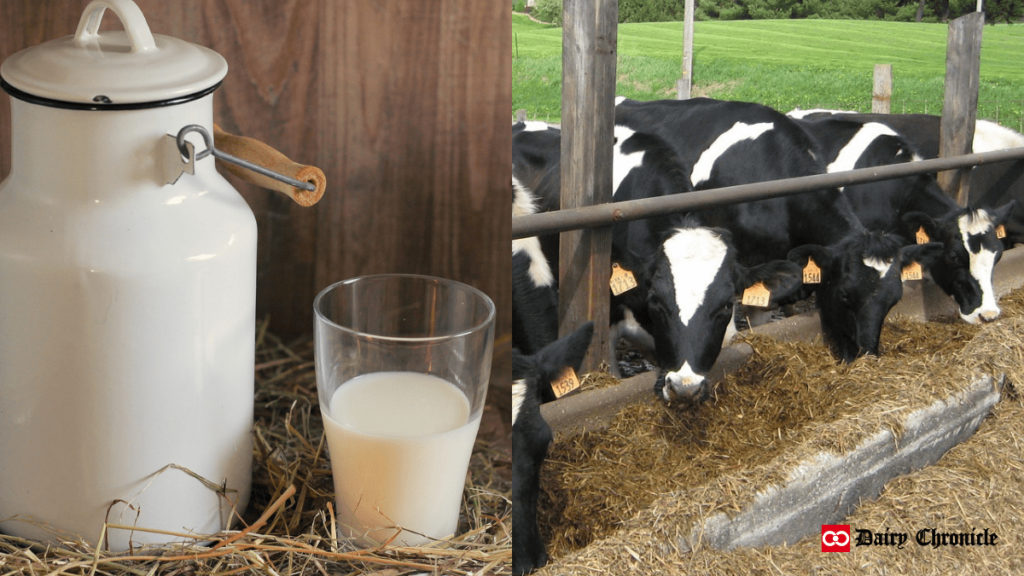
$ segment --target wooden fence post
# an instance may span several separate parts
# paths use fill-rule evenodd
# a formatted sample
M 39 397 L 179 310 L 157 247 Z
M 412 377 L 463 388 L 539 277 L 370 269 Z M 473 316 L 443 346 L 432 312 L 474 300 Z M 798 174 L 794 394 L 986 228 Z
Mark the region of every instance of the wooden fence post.
M 891 99 L 893 83 L 892 76 L 892 64 L 876 64 L 874 68 L 873 94 L 872 97 L 872 113 L 879 114 L 889 114 L 891 106 Z
M 612 149 L 616 69 L 618 0 L 572 0 L 564 3 L 561 165 L 561 209 L 567 209 L 612 201 Z M 592 371 L 598 368 L 608 349 L 609 297 L 611 231 L 609 227 L 563 232 L 560 237 L 559 334 L 566 334 L 588 319 L 595 322 L 594 337 L 582 371 Z
M 971 153 L 974 134 L 979 85 L 981 39 L 984 22 L 984 12 L 974 12 L 950 22 L 948 31 L 944 104 L 941 121 L 939 157 L 946 157 Z M 961 206 L 966 206 L 969 196 L 969 170 L 953 170 L 937 173 L 938 184 Z
M 682 100 L 691 98 L 692 77 L 693 36 L 694 32 L 694 0 L 685 0 L 684 7 L 684 24 L 683 47 L 682 76 L 677 84 L 677 99 Z

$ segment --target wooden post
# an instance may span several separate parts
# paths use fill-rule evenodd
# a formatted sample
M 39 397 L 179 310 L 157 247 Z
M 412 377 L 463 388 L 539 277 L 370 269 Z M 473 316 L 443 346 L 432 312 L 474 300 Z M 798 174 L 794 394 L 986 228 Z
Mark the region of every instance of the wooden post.
M 693 32 L 694 32 L 694 0 L 685 0 L 684 26 L 683 45 L 682 76 L 677 85 L 677 99 L 682 100 L 691 98 L 692 78 Z
M 518 109 L 516 112 L 516 122 L 525 122 L 527 118 L 527 111 L 524 109 Z
M 563 10 L 563 67 L 561 165 L 561 209 L 611 202 L 612 197 L 612 143 L 613 137 L 618 7 L 617 0 L 572 0 L 565 2 Z M 562 233 L 560 238 L 559 333 L 565 335 L 587 320 L 595 321 L 595 334 L 582 371 L 594 371 L 607 356 L 608 341 L 611 229 L 606 227 Z
M 984 12 L 974 12 L 950 22 L 948 32 L 944 105 L 941 122 L 939 156 L 946 157 L 971 153 L 974 134 L 979 85 L 981 39 L 984 22 Z M 938 173 L 938 183 L 960 206 L 966 206 L 969 196 L 969 171 L 953 170 Z
M 890 112 L 892 89 L 893 84 L 892 77 L 892 64 L 876 64 L 874 68 L 873 97 L 872 95 L 872 113 L 879 114 L 889 114 Z

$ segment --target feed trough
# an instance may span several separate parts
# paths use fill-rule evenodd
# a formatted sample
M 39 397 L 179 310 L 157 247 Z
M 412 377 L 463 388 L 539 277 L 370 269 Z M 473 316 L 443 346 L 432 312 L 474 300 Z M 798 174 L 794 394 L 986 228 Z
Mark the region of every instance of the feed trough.
M 542 499 L 541 532 L 549 540 L 553 574 L 588 573 L 615 560 L 654 572 L 697 562 L 703 571 L 720 562 L 750 572 L 760 565 L 750 558 L 794 553 L 790 568 L 799 571 L 821 561 L 820 538 L 822 524 L 852 524 L 874 506 L 885 506 L 888 487 L 941 468 L 933 465 L 951 449 L 971 437 L 994 409 L 1021 409 L 1014 385 L 1022 354 L 1019 325 L 1024 322 L 1024 293 L 1020 292 L 1020 249 L 1008 251 L 997 269 L 996 283 L 1005 317 L 986 326 L 920 321 L 933 315 L 944 316 L 929 289 L 910 289 L 882 332 L 883 356 L 840 366 L 825 356 L 813 315 L 795 317 L 759 329 L 725 351 L 712 378 L 717 383 L 710 401 L 697 408 L 666 405 L 651 393 L 655 376 L 648 374 L 571 396 L 543 407 L 557 435 L 542 477 L 546 497 Z M 964 502 L 950 504 L 957 513 L 929 519 L 926 513 L 910 512 L 905 521 L 942 530 L 944 518 L 961 520 L 956 530 L 1001 530 L 1007 547 L 1013 534 L 1000 513 L 1020 514 L 1018 498 L 995 513 L 966 514 Z M 1020 449 L 1008 453 L 1004 473 L 980 472 L 976 483 L 997 486 L 1000 474 L 1020 474 Z M 934 558 L 917 558 L 925 547 L 915 544 L 913 550 L 889 561 L 922 561 L 930 567 Z M 863 561 L 866 548 L 855 549 Z

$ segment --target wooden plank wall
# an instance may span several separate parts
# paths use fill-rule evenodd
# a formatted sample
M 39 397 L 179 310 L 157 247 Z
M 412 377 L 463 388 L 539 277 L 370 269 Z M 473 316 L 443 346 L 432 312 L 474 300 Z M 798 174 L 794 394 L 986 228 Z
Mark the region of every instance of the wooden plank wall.
M 301 208 L 287 198 L 228 177 L 254 210 L 259 228 L 257 316 L 270 316 L 270 330 L 287 338 L 312 332 L 312 298 L 330 283 L 358 275 L 387 272 L 431 274 L 457 279 L 480 288 L 494 299 L 499 312 L 497 332 L 500 342 L 509 341 L 511 318 L 509 185 L 510 181 L 511 17 L 506 3 L 472 0 L 137 0 L 152 31 L 212 48 L 227 59 L 230 73 L 214 96 L 215 120 L 227 131 L 265 141 L 296 161 L 321 166 L 329 182 L 324 199 L 313 208 Z M 0 3 L 0 59 L 49 39 L 73 34 L 88 0 L 5 0 Z M 10 172 L 10 106 L 6 94 L 0 94 L 0 178 Z M 120 29 L 116 16 L 107 12 L 101 29 Z

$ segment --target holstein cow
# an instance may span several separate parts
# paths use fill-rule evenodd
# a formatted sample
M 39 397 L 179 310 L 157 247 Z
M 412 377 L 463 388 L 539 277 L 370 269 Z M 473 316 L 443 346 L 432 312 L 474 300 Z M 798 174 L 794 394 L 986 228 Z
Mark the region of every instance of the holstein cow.
M 862 123 L 877 122 L 888 126 L 910 142 L 924 159 L 938 158 L 941 117 L 936 115 L 918 114 L 860 114 L 831 110 L 817 109 L 807 111 L 795 110 L 787 113 L 792 116 L 814 119 L 833 114 L 842 114 L 846 118 Z M 991 208 L 1006 205 L 1011 199 L 1024 204 L 1024 159 L 1012 162 L 1003 162 L 976 166 L 971 171 L 969 201 L 972 206 Z M 976 123 L 975 133 L 972 145 L 973 152 L 980 153 L 1011 148 L 1024 147 L 1024 135 L 991 121 L 979 119 Z M 1007 235 L 1003 242 L 1009 247 L 1024 242 L 1024 210 L 1017 209 L 1005 224 Z
M 512 500 L 513 512 L 513 573 L 517 575 L 526 574 L 545 565 L 547 561 L 546 547 L 537 527 L 537 506 L 540 489 L 540 470 L 552 439 L 551 429 L 541 416 L 539 391 L 550 387 L 551 383 L 568 366 L 578 371 L 588 348 L 593 334 L 593 322 L 587 322 L 569 335 L 546 346 L 533 355 L 524 355 L 514 348 L 512 365 L 513 385 L 513 482 Z
M 705 377 L 734 333 L 734 301 L 747 289 L 759 283 L 770 289 L 770 302 L 788 298 L 800 291 L 802 270 L 789 260 L 771 260 L 749 268 L 740 262 L 729 230 L 701 226 L 693 217 L 677 214 L 615 224 L 613 228 L 613 262 L 634 275 L 637 287 L 612 298 L 612 321 L 627 321 L 626 313 L 632 312 L 641 327 L 653 335 L 656 364 L 666 372 L 656 386 L 665 399 L 701 400 L 706 394 Z M 670 146 L 661 138 L 616 125 L 614 146 L 615 202 L 685 193 L 691 189 L 685 169 Z
M 655 363 L 666 372 L 666 380 L 670 383 L 665 398 L 698 399 L 702 397 L 704 377 L 716 360 L 722 347 L 735 332 L 733 321 L 733 299 L 758 281 L 771 289 L 771 299 L 786 298 L 800 288 L 801 271 L 795 264 L 783 259 L 752 267 L 740 265 L 726 230 L 700 227 L 682 215 L 655 217 L 640 221 L 622 222 L 613 225 L 613 261 L 633 275 L 638 286 L 622 294 L 612 297 L 610 315 L 612 326 L 608 364 L 616 371 L 614 348 L 621 337 L 643 350 L 653 349 Z M 670 146 L 658 137 L 636 132 L 624 126 L 615 126 L 613 150 L 613 201 L 620 201 L 663 196 L 690 191 L 688 175 Z M 535 192 L 533 207 L 557 197 L 557 189 L 547 188 Z M 551 322 L 538 331 L 548 333 L 556 329 L 553 316 Z M 514 280 L 514 288 L 524 283 L 521 278 Z M 524 317 L 524 313 L 514 312 L 514 318 Z M 543 390 L 541 399 L 551 399 Z M 526 276 L 519 268 L 513 272 Z
M 557 262 L 557 234 L 546 237 L 547 255 L 539 237 L 531 237 L 512 240 L 513 345 L 525 354 L 532 354 L 555 340 L 558 332 L 557 319 L 558 301 L 556 268 L 550 263 Z M 560 132 L 542 123 L 520 123 L 513 126 L 512 156 L 512 217 L 557 209 L 558 196 L 553 198 L 535 195 L 532 190 L 557 190 L 560 152 Z
M 557 267 L 559 234 L 549 234 L 539 238 L 533 237 L 513 240 L 513 344 L 525 353 L 532 353 L 557 337 Z M 512 154 L 513 160 L 513 216 L 558 210 L 560 201 L 559 175 L 560 157 L 560 131 L 543 123 L 520 122 L 513 126 Z M 654 350 L 653 337 L 639 326 L 630 310 L 614 305 L 611 315 L 613 323 L 610 339 L 609 365 L 613 373 L 619 375 L 614 349 L 620 338 L 625 338 L 641 351 L 650 352 Z M 615 146 L 614 172 L 615 188 L 633 168 L 637 168 L 637 179 L 645 180 L 642 185 L 664 186 L 654 171 L 661 167 L 631 165 L 632 160 L 624 162 L 617 154 L 621 146 Z M 554 398 L 545 392 L 542 399 L 548 401 Z M 689 186 L 684 178 L 679 184 Z
M 845 187 L 844 192 L 865 227 L 899 233 L 906 244 L 929 239 L 941 242 L 944 247 L 943 255 L 932 263 L 929 272 L 936 284 L 957 301 L 962 319 L 970 323 L 995 320 L 1000 312 L 992 284 L 994 266 L 1002 255 L 1002 245 L 996 234 L 996 227 L 1004 223 L 1016 204 L 1014 200 L 999 209 L 961 208 L 940 188 L 932 175 L 924 174 Z M 796 121 L 818 142 L 830 173 L 855 169 L 911 162 L 921 158 L 915 147 L 887 125 L 876 122 L 862 122 L 841 114 Z
M 897 237 L 866 229 L 859 221 L 845 196 L 838 189 L 826 189 L 802 194 L 694 211 L 700 224 L 729 230 L 740 264 L 751 266 L 786 257 L 804 267 L 811 256 L 820 269 L 821 283 L 804 285 L 817 292 L 822 330 L 836 355 L 845 362 L 866 353 L 877 354 L 882 323 L 887 313 L 902 295 L 901 268 L 915 260 L 925 267 L 942 251 L 939 243 L 903 247 Z M 692 165 L 691 181 L 695 189 L 705 189 L 823 173 L 825 169 L 810 137 L 788 117 L 763 105 L 702 99 L 643 102 L 620 99 L 616 107 L 616 122 L 638 131 L 654 133 L 670 143 L 684 164 Z M 674 392 L 674 383 L 666 379 L 665 395 L 668 399 Z

